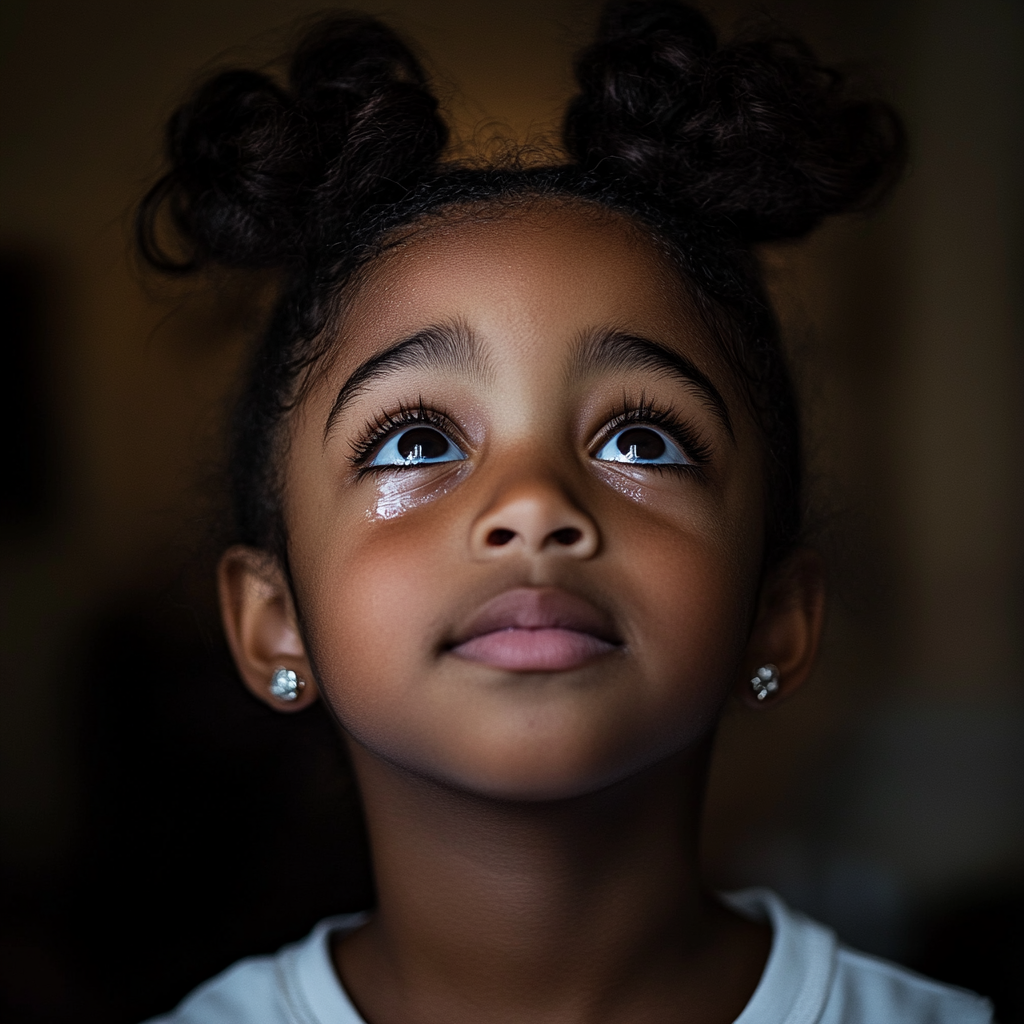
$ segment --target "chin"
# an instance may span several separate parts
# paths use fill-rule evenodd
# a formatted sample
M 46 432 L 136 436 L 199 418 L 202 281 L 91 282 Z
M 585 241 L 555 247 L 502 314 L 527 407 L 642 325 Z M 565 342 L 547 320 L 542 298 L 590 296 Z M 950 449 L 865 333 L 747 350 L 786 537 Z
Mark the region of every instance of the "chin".
M 639 699 L 623 700 L 620 687 L 582 689 L 570 686 L 552 694 L 549 688 L 524 693 L 520 687 L 498 690 L 473 687 L 431 709 L 432 715 L 411 715 L 402 699 L 373 708 L 373 714 L 365 714 L 366 707 L 334 706 L 339 721 L 351 737 L 375 760 L 452 792 L 503 802 L 548 802 L 583 798 L 635 777 L 663 761 L 700 744 L 713 726 L 713 708 L 701 700 L 649 706 Z
M 676 751 L 649 745 L 633 756 L 621 751 L 617 755 L 563 736 L 540 744 L 535 739 L 479 752 L 479 756 L 466 758 L 461 765 L 435 766 L 435 779 L 447 786 L 484 798 L 508 802 L 552 802 L 580 798 L 607 788 L 642 772 Z

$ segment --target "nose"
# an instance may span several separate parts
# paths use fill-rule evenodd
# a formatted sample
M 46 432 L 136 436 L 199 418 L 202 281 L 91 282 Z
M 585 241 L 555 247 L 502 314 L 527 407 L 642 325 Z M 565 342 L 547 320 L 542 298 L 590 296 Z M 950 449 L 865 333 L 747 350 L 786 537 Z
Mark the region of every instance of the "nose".
M 584 559 L 592 557 L 598 551 L 600 540 L 599 531 L 593 519 L 577 507 L 555 483 L 536 481 L 503 491 L 474 523 L 471 532 L 472 554 L 478 558 L 505 557 L 512 555 L 553 555 Z

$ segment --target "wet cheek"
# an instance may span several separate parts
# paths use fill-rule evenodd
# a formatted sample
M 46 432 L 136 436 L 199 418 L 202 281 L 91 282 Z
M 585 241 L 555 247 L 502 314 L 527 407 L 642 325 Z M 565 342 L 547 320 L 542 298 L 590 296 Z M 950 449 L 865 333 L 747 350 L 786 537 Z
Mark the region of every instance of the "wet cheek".
M 360 510 L 363 518 L 370 523 L 388 521 L 407 515 L 447 497 L 469 472 L 468 463 L 456 462 L 446 466 L 435 467 L 427 471 L 426 479 L 422 479 L 420 474 L 404 473 L 380 476 L 374 485 L 366 508 Z
M 348 665 L 365 653 L 374 660 L 380 647 L 390 648 L 416 623 L 421 599 L 428 594 L 440 571 L 447 535 L 437 509 L 465 472 L 459 462 L 438 472 L 381 474 L 356 486 L 320 486 L 296 505 L 317 509 L 317 513 L 306 517 L 303 530 L 294 530 L 293 572 L 301 594 L 305 629 L 321 673 L 340 656 Z

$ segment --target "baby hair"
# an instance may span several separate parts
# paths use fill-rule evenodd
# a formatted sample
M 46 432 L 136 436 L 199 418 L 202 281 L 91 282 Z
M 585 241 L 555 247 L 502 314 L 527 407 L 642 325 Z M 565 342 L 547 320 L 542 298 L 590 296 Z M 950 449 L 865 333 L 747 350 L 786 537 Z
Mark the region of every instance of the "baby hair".
M 144 199 L 137 218 L 138 245 L 145 260 L 163 272 L 186 275 L 209 265 L 280 271 L 283 280 L 277 303 L 251 363 L 235 415 L 229 462 L 237 541 L 268 550 L 289 566 L 279 483 L 284 421 L 326 348 L 328 329 L 356 272 L 426 219 L 465 213 L 484 215 L 544 198 L 624 216 L 652 240 L 677 269 L 713 342 L 735 374 L 763 441 L 766 515 L 764 565 L 776 563 L 799 542 L 805 521 L 799 411 L 776 320 L 764 290 L 753 245 L 803 237 L 829 215 L 866 209 L 880 198 L 900 171 L 904 146 L 901 124 L 889 105 L 855 95 L 843 75 L 820 64 L 801 41 L 774 33 L 747 33 L 724 45 L 704 14 L 673 0 L 618 0 L 605 7 L 594 42 L 575 61 L 578 92 L 568 105 L 562 129 L 565 159 L 541 164 L 512 156 L 490 163 L 449 158 L 449 133 L 423 69 L 412 52 L 392 30 L 371 17 L 330 17 L 312 26 L 291 55 L 284 82 L 255 70 L 224 70 L 203 85 L 171 118 L 167 131 L 168 170 Z M 158 229 L 166 220 L 177 237 L 175 255 L 161 242 Z

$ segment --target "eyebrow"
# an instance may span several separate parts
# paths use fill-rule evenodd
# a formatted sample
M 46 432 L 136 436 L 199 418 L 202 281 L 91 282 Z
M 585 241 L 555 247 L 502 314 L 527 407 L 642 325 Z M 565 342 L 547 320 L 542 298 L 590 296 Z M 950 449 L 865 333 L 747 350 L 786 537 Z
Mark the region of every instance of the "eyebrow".
M 482 373 L 486 368 L 473 335 L 463 323 L 429 325 L 363 362 L 352 372 L 341 387 L 326 420 L 324 431 L 325 442 L 333 425 L 346 406 L 380 380 L 403 369 L 440 369 L 460 373 Z
M 579 344 L 572 365 L 573 375 L 582 376 L 600 371 L 648 369 L 661 376 L 674 378 L 695 394 L 702 403 L 708 407 L 733 439 L 735 435 L 727 406 L 721 394 L 707 376 L 688 358 L 659 343 L 647 338 L 614 330 L 603 330 L 584 335 Z

